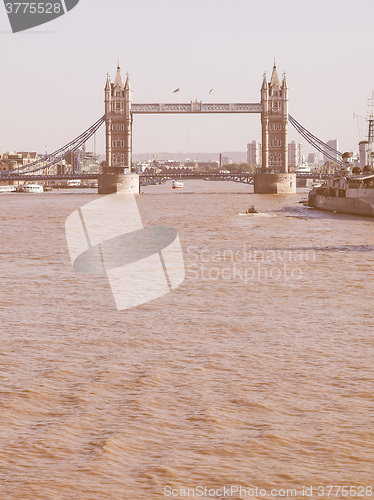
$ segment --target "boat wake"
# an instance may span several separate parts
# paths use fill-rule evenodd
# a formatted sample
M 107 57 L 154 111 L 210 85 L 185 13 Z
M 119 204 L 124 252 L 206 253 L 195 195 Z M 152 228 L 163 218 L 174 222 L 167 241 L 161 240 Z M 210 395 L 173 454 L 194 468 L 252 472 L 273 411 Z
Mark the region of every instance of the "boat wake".
M 239 216 L 256 217 L 277 217 L 277 215 L 273 213 L 238 213 Z

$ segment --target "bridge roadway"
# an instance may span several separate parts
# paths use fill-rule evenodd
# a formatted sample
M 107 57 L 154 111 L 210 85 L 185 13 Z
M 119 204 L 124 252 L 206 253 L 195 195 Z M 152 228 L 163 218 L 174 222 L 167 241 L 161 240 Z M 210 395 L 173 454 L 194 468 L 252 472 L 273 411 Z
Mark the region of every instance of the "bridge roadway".
M 153 180 L 160 181 L 167 178 L 174 179 L 200 179 L 223 180 L 229 180 L 237 182 L 253 183 L 254 174 L 250 173 L 240 173 L 236 174 L 232 173 L 211 173 L 189 172 L 166 172 L 168 173 L 146 174 L 140 174 L 140 179 L 141 183 L 146 184 L 151 183 Z M 65 180 L 84 179 L 97 180 L 100 174 L 93 174 L 55 175 L 37 174 L 33 175 L 17 174 L 7 174 L 3 172 L 0 175 L 0 182 L 17 181 L 32 181 Z M 305 179 L 325 179 L 331 177 L 331 175 L 307 174 L 297 174 L 298 179 L 304 178 Z

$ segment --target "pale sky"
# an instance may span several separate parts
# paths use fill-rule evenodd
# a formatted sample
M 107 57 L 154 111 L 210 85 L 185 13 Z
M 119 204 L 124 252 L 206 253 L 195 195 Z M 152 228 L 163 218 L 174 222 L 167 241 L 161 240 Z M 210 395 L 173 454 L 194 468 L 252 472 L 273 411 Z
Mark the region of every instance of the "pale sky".
M 353 112 L 365 116 L 368 111 L 367 104 L 374 88 L 374 69 L 372 49 L 374 6 L 373 0 L 316 0 L 309 2 L 298 0 L 257 1 L 243 0 L 80 0 L 78 6 L 57 20 L 23 33 L 12 34 L 4 6 L 0 5 L 1 80 L 0 112 L 1 120 L 0 151 L 21 150 L 51 151 L 70 141 L 104 114 L 104 88 L 107 71 L 114 78 L 118 56 L 123 75 L 130 74 L 134 102 L 189 102 L 196 99 L 208 102 L 259 102 L 261 85 L 264 71 L 270 76 L 275 56 L 279 77 L 286 71 L 290 98 L 289 113 L 321 140 L 338 138 L 340 151 L 357 151 L 357 143 L 365 138 L 367 124 L 362 120 L 353 119 Z M 133 153 L 158 152 L 196 152 L 245 151 L 247 142 L 261 139 L 260 115 L 134 116 Z M 96 138 L 97 152 L 104 153 L 103 130 Z M 302 140 L 290 125 L 290 139 Z M 303 150 L 306 154 L 312 150 L 309 146 Z M 179 86 L 181 93 L 172 94 Z M 94 146 L 90 140 L 88 150 Z

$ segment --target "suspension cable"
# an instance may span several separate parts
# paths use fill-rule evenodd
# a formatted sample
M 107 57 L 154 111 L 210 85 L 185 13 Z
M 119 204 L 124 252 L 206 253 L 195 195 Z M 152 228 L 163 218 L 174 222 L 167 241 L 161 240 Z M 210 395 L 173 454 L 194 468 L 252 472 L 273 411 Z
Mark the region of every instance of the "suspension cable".
M 7 174 L 16 173 L 32 173 L 52 166 L 65 158 L 68 154 L 77 150 L 81 146 L 98 130 L 105 120 L 105 114 L 91 126 L 77 137 L 52 153 L 45 155 L 33 162 L 23 166 L 19 166 L 6 172 Z M 30 170 L 30 168 L 36 166 L 38 167 Z M 37 166 L 43 162 L 43 166 Z
M 338 164 L 342 164 L 342 153 L 335 149 L 331 146 L 325 143 L 319 139 L 311 133 L 290 115 L 288 115 L 289 121 L 300 134 L 316 149 L 330 159 Z

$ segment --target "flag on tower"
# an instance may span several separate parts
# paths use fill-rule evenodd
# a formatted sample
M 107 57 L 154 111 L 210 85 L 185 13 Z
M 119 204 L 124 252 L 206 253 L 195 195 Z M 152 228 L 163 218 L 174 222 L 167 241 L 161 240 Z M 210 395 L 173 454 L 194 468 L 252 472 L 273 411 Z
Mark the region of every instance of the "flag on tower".
M 176 93 L 180 91 L 180 88 L 178 88 L 174 90 L 173 93 Z

